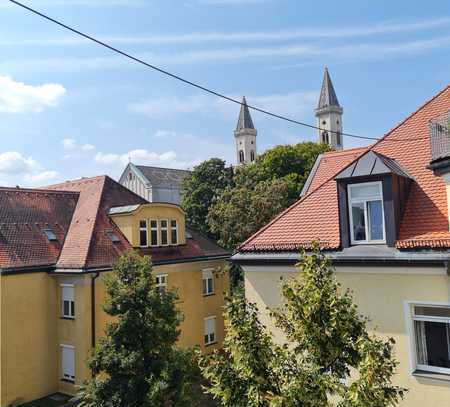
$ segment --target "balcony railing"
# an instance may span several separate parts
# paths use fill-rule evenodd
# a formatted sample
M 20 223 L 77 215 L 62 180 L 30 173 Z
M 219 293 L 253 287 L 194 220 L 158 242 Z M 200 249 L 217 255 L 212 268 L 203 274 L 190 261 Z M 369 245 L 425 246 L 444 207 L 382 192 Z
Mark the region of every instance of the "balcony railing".
M 431 162 L 433 162 L 445 158 L 450 158 L 450 111 L 430 121 L 429 126 L 430 132 L 431 154 Z

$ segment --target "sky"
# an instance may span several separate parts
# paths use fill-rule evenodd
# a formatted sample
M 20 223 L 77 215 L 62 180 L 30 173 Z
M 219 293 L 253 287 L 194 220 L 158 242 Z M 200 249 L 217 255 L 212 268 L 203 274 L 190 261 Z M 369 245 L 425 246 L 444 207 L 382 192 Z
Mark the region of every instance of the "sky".
M 344 109 L 344 132 L 378 138 L 450 83 L 450 11 L 448 1 L 324 0 L 318 2 L 299 0 L 22 0 L 27 4 L 76 28 L 185 78 L 235 98 L 246 96 L 248 103 L 300 121 L 315 124 L 314 110 L 318 100 L 324 66 L 328 66 L 338 98 Z M 39 18 L 5 0 L 0 0 L 0 185 L 41 186 L 81 177 L 107 174 L 117 179 L 131 158 L 132 163 L 177 168 L 190 168 L 209 157 L 221 157 L 231 164 L 235 162 L 233 131 L 238 117 L 239 106 L 211 96 L 128 60 Z M 316 131 L 252 112 L 257 132 L 258 153 L 277 145 L 317 140 Z M 352 148 L 368 142 L 345 137 L 344 148 Z

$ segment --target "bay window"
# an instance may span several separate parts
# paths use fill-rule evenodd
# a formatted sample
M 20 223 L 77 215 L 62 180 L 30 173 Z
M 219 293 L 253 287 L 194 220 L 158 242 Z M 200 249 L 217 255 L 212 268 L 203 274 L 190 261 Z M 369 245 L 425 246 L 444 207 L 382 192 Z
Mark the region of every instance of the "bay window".
M 143 247 L 147 247 L 148 243 L 147 238 L 147 221 L 145 220 L 140 220 L 139 225 L 139 232 L 140 246 Z
M 385 243 L 385 228 L 383 203 L 382 186 L 382 182 L 366 182 L 368 183 L 352 184 L 348 185 L 349 214 L 350 222 L 350 234 L 352 244 L 371 243 Z
M 168 241 L 168 221 L 166 220 L 161 220 L 160 223 L 161 242 L 162 247 L 163 246 L 167 246 L 169 244 Z

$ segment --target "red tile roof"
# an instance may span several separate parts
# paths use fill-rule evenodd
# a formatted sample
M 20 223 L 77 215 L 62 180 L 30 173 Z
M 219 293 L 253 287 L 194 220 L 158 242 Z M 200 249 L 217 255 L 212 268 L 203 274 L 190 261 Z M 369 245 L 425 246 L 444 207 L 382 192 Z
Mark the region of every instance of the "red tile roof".
M 325 154 L 322 158 L 305 195 L 240 246 L 239 251 L 268 250 L 289 250 L 310 245 L 312 241 L 319 241 L 324 248 L 337 249 L 340 245 L 337 191 L 334 176 L 367 151 L 372 150 L 395 160 L 414 178 L 400 226 L 398 239 L 395 245 L 399 248 L 450 248 L 450 234 L 448 227 L 446 192 L 443 180 L 426 167 L 431 159 L 428 125 L 430 120 L 450 110 L 450 86 L 447 87 L 390 131 L 379 141 L 369 147 Z
M 79 193 L 13 188 L 0 188 L 0 268 L 43 266 L 55 264 L 60 255 L 67 232 L 79 197 Z M 50 228 L 56 236 L 56 241 L 49 241 L 43 231 Z
M 71 269 L 80 270 L 110 267 L 119 256 L 133 248 L 108 215 L 109 208 L 148 202 L 105 175 L 98 177 L 81 179 L 47 187 L 43 190 L 33 190 L 0 188 L 0 269 L 18 269 L 30 266 L 54 266 L 58 269 Z M 206 257 L 213 254 L 226 256 L 227 252 L 197 234 L 186 246 L 181 246 L 175 250 L 156 250 L 151 253 L 155 260 L 166 261 L 176 260 L 182 257 Z M 57 241 L 51 242 L 44 236 L 43 229 L 51 228 L 56 233 Z M 113 243 L 106 233 L 112 230 L 119 237 L 120 242 Z

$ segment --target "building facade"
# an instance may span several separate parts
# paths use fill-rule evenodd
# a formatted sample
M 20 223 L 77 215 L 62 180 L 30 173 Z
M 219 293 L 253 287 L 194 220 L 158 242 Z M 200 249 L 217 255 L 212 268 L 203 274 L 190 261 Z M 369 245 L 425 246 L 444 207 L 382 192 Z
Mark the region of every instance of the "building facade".
M 179 296 L 178 306 L 185 318 L 181 326 L 179 345 L 185 347 L 198 346 L 205 352 L 220 348 L 224 337 L 224 327 L 222 315 L 223 293 L 228 290 L 228 276 L 220 273 L 229 255 L 213 242 L 186 226 L 184 212 L 175 204 L 150 203 L 106 176 L 74 181 L 38 190 L 11 188 L 0 188 L 0 205 L 2 212 L 0 227 L 0 326 L 1 343 L 0 406 L 18 405 L 57 392 L 75 395 L 77 387 L 90 377 L 91 373 L 86 364 L 86 359 L 110 319 L 102 309 L 105 299 L 104 278 L 111 270 L 116 259 L 128 250 L 137 250 L 140 254 L 152 256 L 154 280 L 161 290 L 176 288 Z
M 360 312 L 370 318 L 370 330 L 378 335 L 395 339 L 395 356 L 399 363 L 394 384 L 410 389 L 401 406 L 415 407 L 424 406 L 442 407 L 450 405 L 450 282 L 448 265 L 450 260 L 449 206 L 450 202 L 450 86 L 448 86 L 371 146 L 327 153 L 319 157 L 299 200 L 244 243 L 232 259 L 244 268 L 246 297 L 259 306 L 261 319 L 281 343 L 285 339 L 275 326 L 267 309 L 280 306 L 279 279 L 300 272 L 295 268 L 301 247 L 308 250 L 315 240 L 332 261 L 336 271 L 336 277 L 343 287 L 351 289 Z
M 165 168 L 137 165 L 129 163 L 119 179 L 119 183 L 150 202 L 159 202 L 172 203 L 180 205 L 181 201 L 181 195 L 182 183 L 185 178 L 189 176 L 190 171 L 184 170 Z

